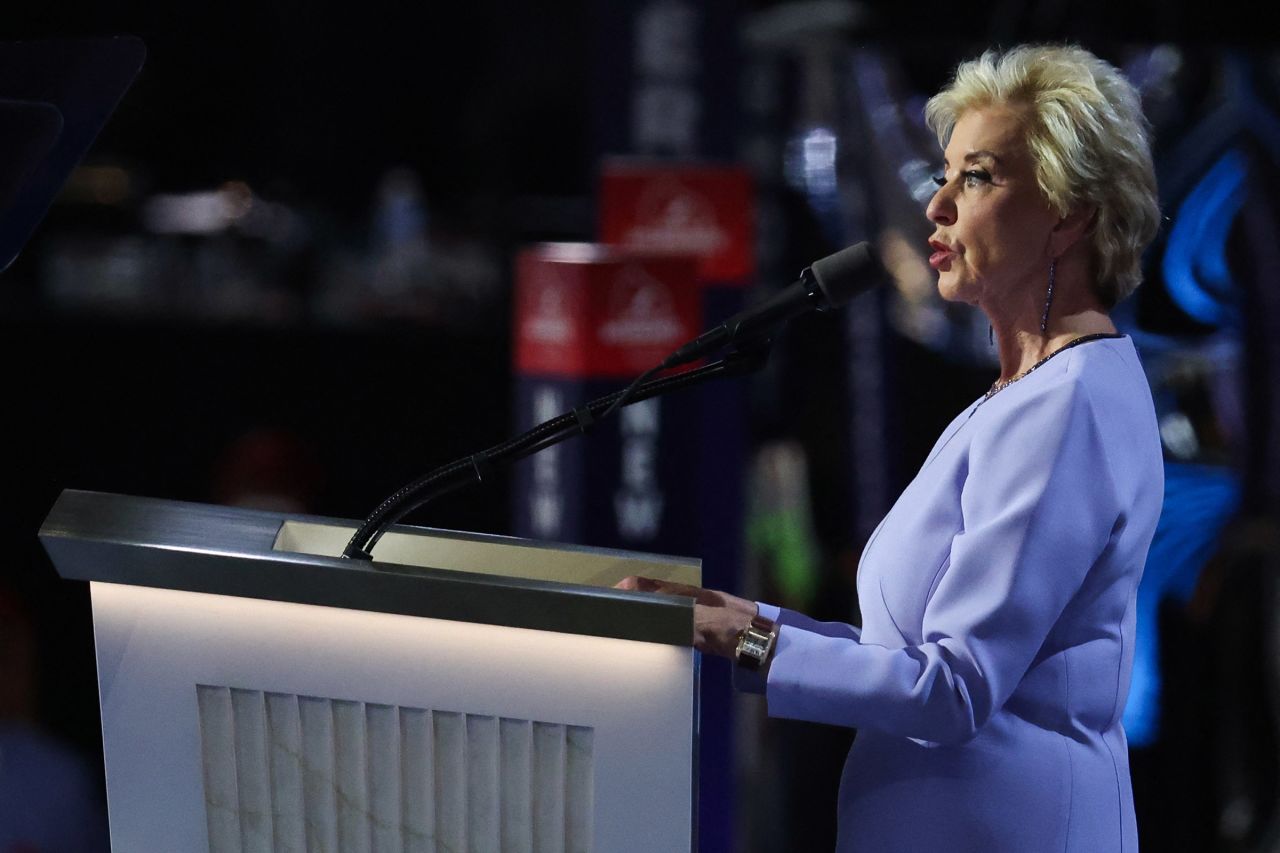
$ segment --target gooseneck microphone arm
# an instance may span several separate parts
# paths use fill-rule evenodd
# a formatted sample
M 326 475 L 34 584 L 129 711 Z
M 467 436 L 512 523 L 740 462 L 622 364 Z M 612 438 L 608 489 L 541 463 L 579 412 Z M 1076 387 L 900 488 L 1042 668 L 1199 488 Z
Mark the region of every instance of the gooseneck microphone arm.
M 577 435 L 586 433 L 615 408 L 625 392 L 617 391 L 596 399 L 577 409 L 544 422 L 516 437 L 479 453 L 449 463 L 406 485 L 383 501 L 356 531 L 341 555 L 346 558 L 370 560 L 372 550 L 386 529 L 434 498 L 482 481 L 497 469 Z M 673 391 L 695 386 L 719 378 L 745 375 L 761 369 L 767 361 L 768 346 L 764 344 L 731 353 L 721 360 L 678 374 L 642 382 L 635 388 L 626 404 L 638 402 Z
M 513 439 L 441 467 L 401 488 L 382 502 L 358 528 L 341 556 L 370 561 L 372 549 L 386 529 L 431 499 L 485 479 L 498 466 L 504 466 L 588 430 L 622 406 L 722 377 L 749 374 L 764 366 L 771 342 L 768 336 L 785 321 L 805 312 L 839 307 L 851 298 L 888 278 L 869 244 L 861 243 L 821 259 L 803 272 L 799 280 L 763 303 L 743 311 L 676 350 L 661 363 L 637 378 L 631 385 L 543 423 Z M 694 361 L 730 346 L 736 349 L 717 362 L 670 376 L 653 379 L 654 374 Z

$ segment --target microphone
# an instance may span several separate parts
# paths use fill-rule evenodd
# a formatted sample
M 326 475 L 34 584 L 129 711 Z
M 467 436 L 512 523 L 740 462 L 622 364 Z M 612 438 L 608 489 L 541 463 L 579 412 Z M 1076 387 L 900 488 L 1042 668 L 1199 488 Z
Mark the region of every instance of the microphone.
M 724 347 L 766 335 L 793 317 L 815 310 L 824 311 L 842 306 L 856 296 L 887 280 L 888 275 L 871 245 L 863 241 L 816 261 L 802 272 L 798 280 L 762 303 L 739 313 L 680 347 L 663 362 L 660 368 L 665 369 L 688 363 Z

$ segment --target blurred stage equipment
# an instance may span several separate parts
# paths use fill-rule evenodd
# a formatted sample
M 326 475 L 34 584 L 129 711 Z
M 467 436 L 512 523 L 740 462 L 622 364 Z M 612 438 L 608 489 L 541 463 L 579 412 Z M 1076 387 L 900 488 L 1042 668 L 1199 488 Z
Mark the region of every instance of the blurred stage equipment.
M 140 69 L 146 51 L 138 39 L 120 38 L 0 43 L 0 273 L 9 268 L 35 230 L 67 178 L 93 142 Z M 45 844 L 67 849 L 97 850 L 105 838 L 91 780 L 57 742 L 13 719 L 5 723 L 5 737 L 0 749 L 8 765 L 8 781 L 22 787 L 0 791 L 0 812 L 17 811 L 0 817 L 0 845 L 8 849 L 45 849 Z M 25 686 L 18 679 L 7 692 L 20 694 Z M 20 637 L 0 637 L 0 646 Z M 17 710 L 0 707 L 0 715 Z M 22 653 L 21 644 L 12 651 Z
M 1142 831 L 1156 846 L 1195 844 L 1226 850 L 1275 850 L 1280 843 L 1280 765 L 1275 646 L 1280 630 L 1276 615 L 1275 517 L 1280 503 L 1280 457 L 1274 435 L 1280 420 L 1280 300 L 1271 277 L 1280 262 L 1275 234 L 1280 233 L 1280 77 L 1274 51 L 1161 45 L 1131 52 L 1123 68 L 1141 91 L 1156 141 L 1156 168 L 1166 223 L 1145 256 L 1146 282 L 1122 308 L 1121 319 L 1138 344 L 1154 387 L 1166 454 L 1165 507 L 1139 591 L 1139 645 L 1124 726 L 1133 728 L 1135 805 L 1153 817 Z
M 0 161 L 0 272 L 12 263 L 37 226 L 74 167 L 80 161 L 139 72 L 146 52 L 141 40 L 129 37 L 114 38 L 0 43 Z

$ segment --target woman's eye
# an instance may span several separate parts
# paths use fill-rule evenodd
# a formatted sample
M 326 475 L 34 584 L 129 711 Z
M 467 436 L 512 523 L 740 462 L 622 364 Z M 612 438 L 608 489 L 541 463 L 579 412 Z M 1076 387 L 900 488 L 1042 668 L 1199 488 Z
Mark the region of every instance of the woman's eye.
M 984 170 L 974 169 L 962 172 L 960 176 L 966 188 L 975 188 L 984 183 L 990 183 L 992 179 L 990 174 Z M 948 182 L 944 174 L 932 177 L 933 183 L 940 188 L 945 186 Z

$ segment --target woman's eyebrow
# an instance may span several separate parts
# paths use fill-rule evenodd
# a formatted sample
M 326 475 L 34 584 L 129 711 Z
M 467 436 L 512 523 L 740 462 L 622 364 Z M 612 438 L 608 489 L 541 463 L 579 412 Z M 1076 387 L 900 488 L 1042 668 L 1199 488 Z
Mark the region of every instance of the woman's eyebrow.
M 1002 162 L 1000 157 L 993 152 L 984 149 L 967 153 L 964 158 L 965 163 L 986 159 L 998 164 Z M 944 158 L 942 164 L 944 168 L 950 165 L 949 161 Z

